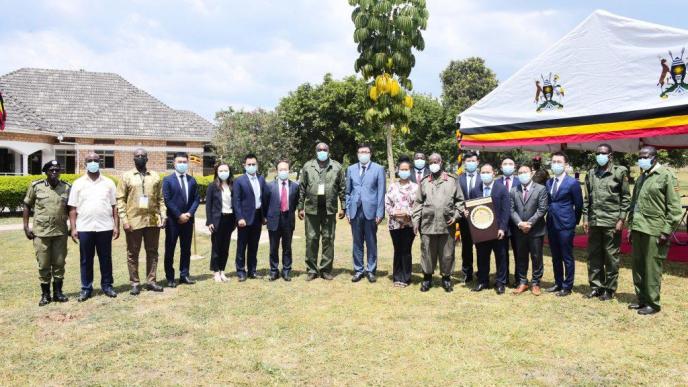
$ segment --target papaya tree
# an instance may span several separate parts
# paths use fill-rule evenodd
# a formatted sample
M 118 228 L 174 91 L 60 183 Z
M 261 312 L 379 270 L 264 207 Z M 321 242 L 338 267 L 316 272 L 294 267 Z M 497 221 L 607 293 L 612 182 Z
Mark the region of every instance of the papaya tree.
M 421 51 L 426 47 L 421 31 L 426 30 L 429 13 L 426 7 L 426 0 L 349 0 L 349 4 L 354 7 L 351 17 L 355 27 L 354 38 L 359 55 L 354 64 L 354 68 L 368 84 L 369 107 L 365 114 L 365 119 L 369 124 L 382 129 L 386 138 L 386 151 L 390 177 L 393 177 L 395 168 L 393 150 L 393 137 L 395 133 L 408 133 L 413 99 L 410 93 L 413 86 L 409 77 L 416 61 L 413 51 Z

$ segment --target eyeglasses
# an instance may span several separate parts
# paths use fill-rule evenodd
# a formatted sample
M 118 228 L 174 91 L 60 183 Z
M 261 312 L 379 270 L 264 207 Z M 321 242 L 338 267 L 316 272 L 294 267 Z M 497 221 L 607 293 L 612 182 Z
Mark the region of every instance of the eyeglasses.
M 99 159 L 86 159 L 85 161 L 88 163 L 89 162 L 99 162 Z

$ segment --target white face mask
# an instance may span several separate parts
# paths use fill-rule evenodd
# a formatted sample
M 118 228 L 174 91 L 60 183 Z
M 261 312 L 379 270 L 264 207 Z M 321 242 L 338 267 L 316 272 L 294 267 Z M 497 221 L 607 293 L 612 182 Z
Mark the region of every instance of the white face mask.
M 441 167 L 440 168 L 440 164 L 434 163 L 429 165 L 429 169 L 432 173 L 436 173 L 440 171 Z

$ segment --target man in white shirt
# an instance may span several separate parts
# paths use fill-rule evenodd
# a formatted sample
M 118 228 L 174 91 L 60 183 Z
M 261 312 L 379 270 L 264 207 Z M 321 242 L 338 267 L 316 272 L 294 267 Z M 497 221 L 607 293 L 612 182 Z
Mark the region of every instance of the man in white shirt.
M 70 210 L 69 214 L 72 240 L 80 245 L 81 291 L 77 299 L 81 303 L 92 296 L 93 288 L 93 266 L 95 253 L 97 250 L 101 277 L 101 288 L 104 294 L 112 298 L 118 296 L 113 287 L 112 262 L 112 240 L 119 238 L 119 219 L 116 207 L 116 185 L 109 179 L 101 176 L 99 169 L 100 165 L 100 156 L 91 151 L 86 157 L 85 162 L 87 173 L 75 181 L 70 192 L 68 203 Z

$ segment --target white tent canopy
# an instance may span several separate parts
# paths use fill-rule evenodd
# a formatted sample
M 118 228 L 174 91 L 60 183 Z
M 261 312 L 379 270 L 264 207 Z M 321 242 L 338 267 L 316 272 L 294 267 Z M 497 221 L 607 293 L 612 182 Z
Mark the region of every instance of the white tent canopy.
M 603 11 L 596 11 L 570 32 L 478 102 L 459 115 L 463 147 L 472 149 L 501 150 L 518 148 L 539 151 L 552 151 L 562 149 L 593 149 L 601 142 L 611 143 L 618 151 L 634 151 L 644 144 L 662 147 L 688 147 L 688 85 L 685 78 L 688 41 L 688 31 L 623 17 Z

